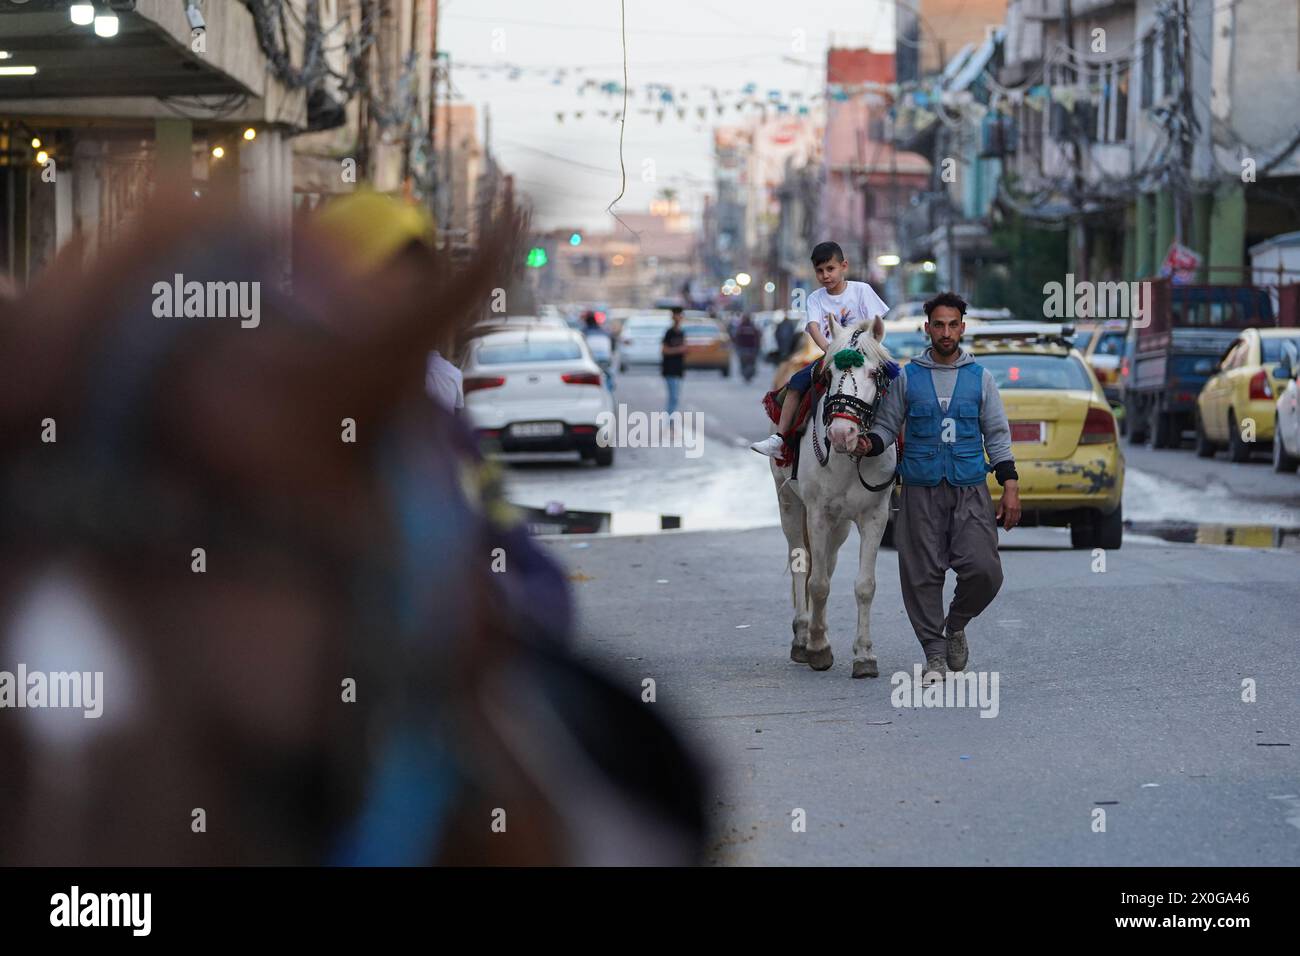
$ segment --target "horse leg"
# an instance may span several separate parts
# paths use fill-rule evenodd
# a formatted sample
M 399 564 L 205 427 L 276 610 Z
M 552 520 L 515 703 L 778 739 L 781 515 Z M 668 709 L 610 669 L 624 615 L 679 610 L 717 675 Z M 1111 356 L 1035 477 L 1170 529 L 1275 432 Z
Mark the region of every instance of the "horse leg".
M 804 522 L 804 506 L 802 500 L 792 490 L 780 488 L 785 478 L 774 468 L 778 492 L 778 502 L 782 528 L 787 541 L 787 565 L 791 572 L 792 603 L 795 612 L 791 624 L 793 636 L 789 658 L 796 663 L 808 663 L 807 650 L 809 617 L 806 597 L 807 573 L 810 557 L 805 548 L 803 536 Z
M 808 648 L 808 663 L 815 670 L 827 670 L 833 665 L 833 653 L 826 634 L 827 629 L 826 618 L 831 579 L 836 565 L 838 551 L 848 534 L 848 522 L 834 522 L 817 510 L 807 509 L 811 560 L 808 591 L 811 608 Z
M 876 588 L 876 562 L 885 526 L 888 518 L 889 496 L 884 494 L 876 505 L 857 519 L 860 541 L 859 571 L 855 584 L 855 594 L 858 610 L 857 636 L 853 645 L 853 660 L 852 677 L 878 677 L 879 670 L 870 635 L 870 612 Z

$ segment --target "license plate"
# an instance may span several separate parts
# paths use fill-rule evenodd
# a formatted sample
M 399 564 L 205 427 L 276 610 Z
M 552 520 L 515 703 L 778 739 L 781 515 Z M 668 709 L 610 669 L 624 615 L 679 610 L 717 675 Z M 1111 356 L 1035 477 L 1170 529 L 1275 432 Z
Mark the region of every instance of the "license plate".
M 542 422 L 540 423 L 518 423 L 510 426 L 510 434 L 515 437 L 549 437 L 563 435 L 565 426 L 560 422 Z
M 1011 442 L 1016 443 L 1044 443 L 1045 426 L 1043 422 L 1010 422 Z

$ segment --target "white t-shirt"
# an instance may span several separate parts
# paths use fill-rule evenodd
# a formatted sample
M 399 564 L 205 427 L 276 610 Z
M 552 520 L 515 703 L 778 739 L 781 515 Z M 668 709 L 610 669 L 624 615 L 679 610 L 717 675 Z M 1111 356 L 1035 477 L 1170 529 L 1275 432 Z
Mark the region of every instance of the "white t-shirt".
M 839 295 L 831 295 L 823 288 L 816 289 L 809 295 L 806 305 L 808 322 L 818 321 L 822 333 L 828 341 L 832 338 L 832 322 L 837 326 L 852 326 L 882 316 L 888 311 L 888 307 L 867 282 L 846 281 L 846 289 Z
M 426 378 L 426 390 L 429 396 L 451 413 L 464 406 L 463 389 L 463 374 L 456 366 L 441 356 L 438 350 L 429 353 Z

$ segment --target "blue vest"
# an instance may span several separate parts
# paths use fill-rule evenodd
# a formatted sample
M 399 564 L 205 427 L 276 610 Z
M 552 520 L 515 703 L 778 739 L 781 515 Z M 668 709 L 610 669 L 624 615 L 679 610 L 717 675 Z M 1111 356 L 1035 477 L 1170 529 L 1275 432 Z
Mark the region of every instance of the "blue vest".
M 970 486 L 984 483 L 989 469 L 986 463 L 980 420 L 983 368 L 975 362 L 958 367 L 955 387 L 946 411 L 941 408 L 934 386 L 931 370 L 913 362 L 904 367 L 907 376 L 905 428 L 900 472 L 905 485 L 936 486 L 943 480 L 954 486 Z

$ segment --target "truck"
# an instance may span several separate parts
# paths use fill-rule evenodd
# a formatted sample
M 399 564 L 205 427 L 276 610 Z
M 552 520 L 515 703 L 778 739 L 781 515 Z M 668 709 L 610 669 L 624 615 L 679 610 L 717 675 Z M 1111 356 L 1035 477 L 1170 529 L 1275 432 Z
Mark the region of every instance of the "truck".
M 1147 280 L 1141 319 L 1131 320 L 1121 372 L 1122 397 L 1128 440 L 1135 445 L 1144 444 L 1149 436 L 1154 448 L 1177 447 L 1193 427 L 1197 396 L 1243 328 L 1256 327 L 1296 326 L 1300 302 L 1300 285 L 1292 284 L 1271 289 L 1267 286 L 1212 284 L 1174 284 L 1167 278 Z

